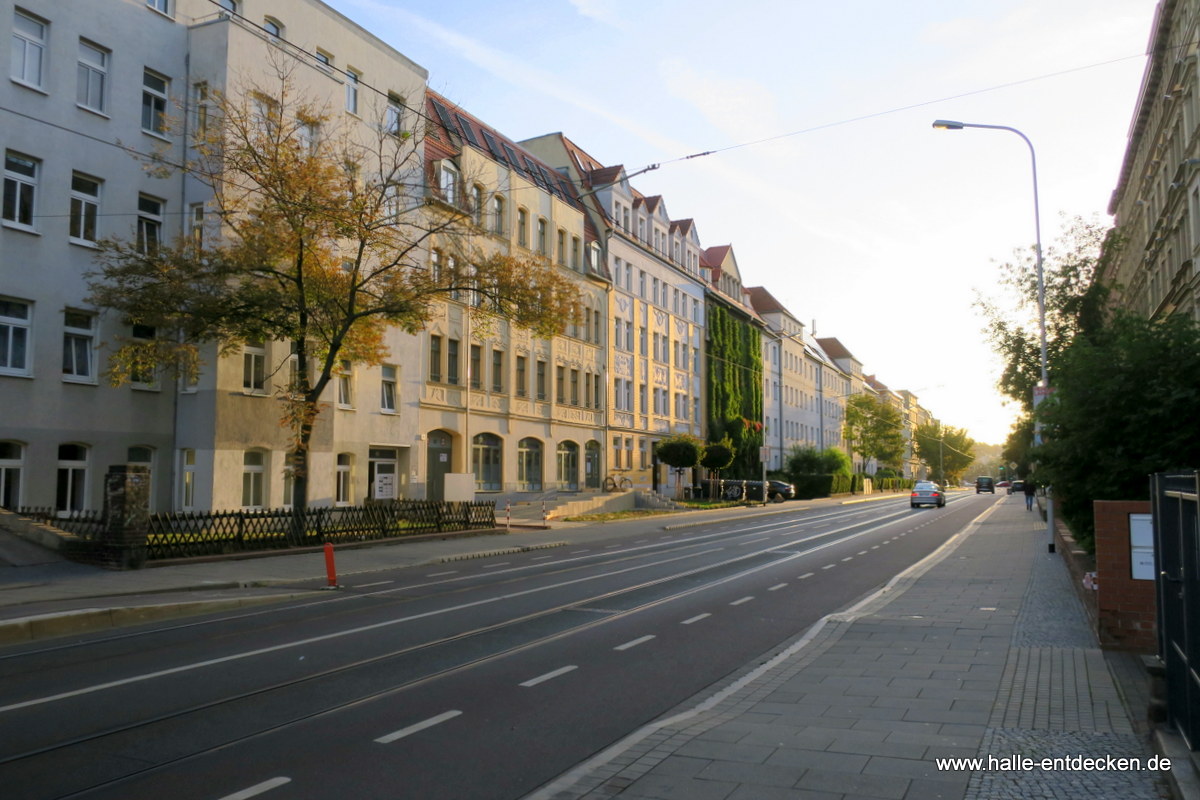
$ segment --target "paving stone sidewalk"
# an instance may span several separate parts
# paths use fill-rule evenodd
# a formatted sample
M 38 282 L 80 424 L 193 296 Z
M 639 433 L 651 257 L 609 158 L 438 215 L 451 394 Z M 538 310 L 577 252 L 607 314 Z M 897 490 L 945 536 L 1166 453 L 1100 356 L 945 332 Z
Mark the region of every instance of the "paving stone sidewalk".
M 1154 754 L 1132 725 L 1059 556 L 1047 553 L 1044 526 L 1016 500 L 1002 501 L 934 555 L 855 608 L 833 617 L 721 692 L 637 733 L 536 793 L 529 800 L 597 800 L 616 796 L 665 800 L 785 800 L 984 798 L 1170 798 L 1162 775 L 1145 770 L 938 769 L 937 758 L 1018 758 L 1128 757 L 1147 763 Z

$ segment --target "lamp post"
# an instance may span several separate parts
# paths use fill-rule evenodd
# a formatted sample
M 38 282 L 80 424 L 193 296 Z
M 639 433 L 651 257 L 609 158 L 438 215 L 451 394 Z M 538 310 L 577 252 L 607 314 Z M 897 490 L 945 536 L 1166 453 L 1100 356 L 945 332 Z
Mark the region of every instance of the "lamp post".
M 1025 142 L 1029 149 L 1032 169 L 1036 245 L 1036 265 L 1038 318 L 1040 345 L 1040 382 L 1034 392 L 1034 408 L 1047 395 L 1049 387 L 1048 374 L 1047 339 L 1045 312 L 1045 286 L 1043 274 L 1043 258 L 1040 227 L 1040 211 L 1038 191 L 1036 156 L 1033 145 L 1027 136 L 1019 130 L 1008 126 L 967 123 L 958 121 L 938 119 L 932 123 L 933 128 L 947 130 L 960 130 L 966 128 L 973 128 L 1008 131 L 1017 135 Z M 1053 501 L 1051 495 L 1047 492 L 1047 518 L 1048 552 L 1055 553 Z M 1035 424 L 1035 444 L 1041 444 L 1040 425 Z

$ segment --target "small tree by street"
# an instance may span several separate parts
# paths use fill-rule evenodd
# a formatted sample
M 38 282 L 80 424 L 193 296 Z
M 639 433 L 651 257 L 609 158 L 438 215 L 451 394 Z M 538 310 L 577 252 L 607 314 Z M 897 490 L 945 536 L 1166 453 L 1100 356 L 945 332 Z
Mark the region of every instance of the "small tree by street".
M 919 426 L 914 433 L 913 443 L 915 454 L 934 470 L 941 480 L 947 485 L 958 483 L 963 474 L 975 459 L 974 450 L 975 443 L 965 429 L 943 426 L 939 423 L 933 422 Z
M 898 410 L 868 394 L 855 394 L 848 399 L 844 424 L 844 435 L 852 450 L 866 460 L 873 459 L 884 466 L 898 466 L 903 458 L 905 447 L 905 440 L 902 433 L 902 420 Z
M 110 357 L 110 378 L 117 384 L 159 368 L 195 375 L 203 347 L 213 348 L 218 357 L 238 352 L 245 343 L 269 341 L 291 342 L 293 371 L 286 389 L 279 394 L 282 421 L 295 441 L 290 463 L 297 512 L 306 508 L 308 454 L 323 395 L 344 364 L 378 365 L 384 358 L 383 335 L 389 325 L 414 334 L 429 320 L 432 302 L 459 292 L 476 292 L 482 312 L 505 317 L 546 337 L 559 332 L 578 299 L 574 286 L 546 261 L 483 254 L 471 247 L 471 216 L 430 206 L 418 137 L 380 113 L 380 125 L 341 129 L 338 116 L 297 92 L 289 74 L 281 68 L 273 85 L 247 84 L 228 94 L 211 91 L 206 125 L 194 126 L 189 144 L 194 156 L 181 166 L 159 161 L 157 171 L 184 171 L 211 191 L 204 224 L 177 242 L 150 240 L 140 231 L 135 239 L 102 242 L 99 270 L 89 276 L 92 304 L 118 312 L 128 323 L 154 328 L 155 338 L 122 340 Z M 430 270 L 428 252 L 434 240 L 457 250 L 456 269 Z
M 699 466 L 704 455 L 705 447 L 704 443 L 698 438 L 689 434 L 676 434 L 659 441 L 655 446 L 655 452 L 659 460 L 676 470 L 675 499 L 682 499 L 682 485 L 678 479 L 682 471 Z
M 729 467 L 734 461 L 735 453 L 730 441 L 727 437 L 718 442 L 711 442 L 706 445 L 700 465 L 711 471 L 716 473 L 715 478 L 710 477 L 708 495 L 709 499 L 718 497 L 717 488 L 720 484 L 720 471 Z

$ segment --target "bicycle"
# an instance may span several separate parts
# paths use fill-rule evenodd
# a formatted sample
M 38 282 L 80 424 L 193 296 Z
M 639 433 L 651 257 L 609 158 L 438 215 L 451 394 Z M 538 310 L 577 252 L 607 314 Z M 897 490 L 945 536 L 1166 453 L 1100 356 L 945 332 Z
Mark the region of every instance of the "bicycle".
M 629 491 L 632 487 L 632 482 L 627 476 L 613 476 L 609 475 L 605 480 L 603 485 L 606 492 Z

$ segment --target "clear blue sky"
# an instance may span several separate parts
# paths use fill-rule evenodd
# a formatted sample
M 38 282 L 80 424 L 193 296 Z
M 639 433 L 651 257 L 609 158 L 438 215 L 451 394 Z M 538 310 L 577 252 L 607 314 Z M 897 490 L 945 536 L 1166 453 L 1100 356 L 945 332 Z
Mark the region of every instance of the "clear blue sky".
M 658 162 L 661 168 L 633 180 L 644 194 L 662 194 L 672 218 L 695 218 L 703 245 L 733 244 L 746 285 L 763 285 L 820 335 L 838 337 L 884 384 L 911 391 L 944 423 L 965 428 L 980 442 L 1001 443 L 1017 411 L 1005 407 L 994 387 L 999 365 L 982 337 L 982 320 L 972 307 L 976 292 L 994 294 L 996 265 L 1035 240 L 1029 152 L 1018 136 L 998 131 L 935 132 L 929 125 L 936 117 L 1016 127 L 1031 139 L 1037 151 L 1044 245 L 1054 244 L 1064 213 L 1110 221 L 1104 211 L 1115 186 L 1144 65 L 1155 0 L 870 0 L 857 3 L 684 0 L 532 0 L 528 2 L 327 0 L 334 7 L 430 71 L 429 85 L 515 140 L 561 130 L 602 161 L 634 170 Z M 684 162 L 677 158 L 791 133 L 796 134 Z

